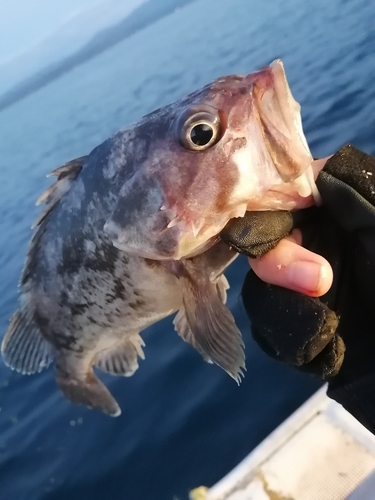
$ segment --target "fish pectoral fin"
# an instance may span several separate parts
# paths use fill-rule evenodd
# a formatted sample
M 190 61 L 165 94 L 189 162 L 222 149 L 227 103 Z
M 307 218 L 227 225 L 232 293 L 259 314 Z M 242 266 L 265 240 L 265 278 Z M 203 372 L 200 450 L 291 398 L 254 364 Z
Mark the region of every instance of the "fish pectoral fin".
M 185 309 L 180 309 L 174 319 L 173 323 L 175 330 L 182 339 L 196 349 L 201 355 L 205 361 L 212 364 L 212 361 L 196 342 L 194 335 L 188 323 L 185 312 Z
M 57 360 L 56 367 L 56 381 L 61 391 L 68 400 L 73 403 L 83 405 L 89 408 L 99 410 L 111 416 L 116 417 L 121 414 L 121 410 L 118 404 L 107 388 L 95 375 L 90 367 L 88 372 L 84 374 L 78 373 L 71 373 L 62 368 Z
M 1 349 L 2 356 L 5 364 L 14 370 L 23 374 L 31 374 L 36 373 L 49 366 L 53 359 L 48 342 L 43 338 L 39 329 L 31 319 L 26 309 L 22 310 L 18 310 L 13 314 L 10 324 L 2 342 Z
M 145 358 L 142 347 L 145 345 L 140 335 L 137 334 L 113 348 L 108 349 L 100 353 L 94 365 L 101 370 L 114 375 L 120 375 L 128 377 L 132 376 L 139 366 L 138 361 L 138 355 L 141 359 Z
M 183 300 L 187 322 L 190 327 L 191 331 L 196 343 L 209 359 L 223 369 L 233 378 L 239 383 L 243 375 L 243 370 L 245 370 L 245 364 L 244 345 L 241 334 L 230 311 L 223 303 L 217 289 L 217 284 L 206 281 L 197 283 L 189 277 L 183 277 Z

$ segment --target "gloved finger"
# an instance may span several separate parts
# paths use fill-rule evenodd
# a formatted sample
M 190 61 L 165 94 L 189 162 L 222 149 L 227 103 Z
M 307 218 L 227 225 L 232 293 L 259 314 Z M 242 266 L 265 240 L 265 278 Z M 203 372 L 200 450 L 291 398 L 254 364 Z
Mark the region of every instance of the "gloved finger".
M 293 238 L 285 238 L 279 242 L 275 248 L 259 259 L 249 259 L 251 267 L 259 278 L 268 283 L 276 285 L 308 295 L 312 297 L 317 297 L 325 294 L 332 285 L 333 275 L 331 266 L 325 258 L 312 252 L 301 246 Z
M 254 339 L 265 352 L 275 358 L 298 367 L 308 364 L 320 354 L 329 345 L 336 333 L 338 322 L 337 315 L 318 299 L 310 297 L 276 286 L 265 283 L 250 271 L 246 277 L 242 291 L 242 298 L 247 313 L 251 321 L 251 328 Z M 333 369 L 335 356 L 326 353 L 322 359 L 322 364 Z M 327 369 L 323 367 L 314 370 L 326 374 Z M 331 350 L 335 347 L 332 345 Z
M 324 380 L 337 375 L 339 372 L 344 359 L 345 347 L 343 340 L 339 335 L 335 334 L 325 347 L 322 341 L 322 349 L 312 360 L 302 364 L 291 363 L 293 367 L 304 373 L 308 373 Z M 290 352 L 287 359 L 280 354 L 275 352 L 267 342 L 265 338 L 260 334 L 254 326 L 252 329 L 252 336 L 260 348 L 269 356 L 277 360 L 290 364 L 290 359 L 293 359 Z M 295 354 L 296 359 L 299 359 L 299 355 L 302 350 L 297 347 Z M 317 338 L 319 339 L 319 334 L 317 334 Z
M 288 235 L 292 229 L 294 222 L 293 215 L 287 211 L 283 211 L 269 212 L 263 211 L 261 212 L 246 212 L 243 218 L 232 219 L 223 230 L 220 235 L 223 240 L 240 253 L 256 258 L 263 255 L 275 247 L 281 239 Z
M 338 374 L 343 363 L 345 351 L 345 344 L 341 337 L 337 334 L 335 334 L 323 350 L 314 358 L 310 362 L 300 366 L 299 370 L 318 377 L 322 379 L 327 379 L 335 376 Z

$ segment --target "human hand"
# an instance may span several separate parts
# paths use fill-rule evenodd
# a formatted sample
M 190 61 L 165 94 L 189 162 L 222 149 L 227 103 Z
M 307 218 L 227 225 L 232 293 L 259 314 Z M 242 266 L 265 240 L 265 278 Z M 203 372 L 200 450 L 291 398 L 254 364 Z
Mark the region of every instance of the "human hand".
M 298 229 L 292 229 L 296 222 L 290 212 L 283 211 L 281 212 L 248 212 L 243 219 L 233 220 L 226 228 L 224 232 L 224 239 L 234 246 L 239 246 L 238 251 L 250 256 L 249 262 L 254 272 L 265 282 L 294 290 L 304 294 L 317 297 L 327 293 L 332 283 L 332 269 L 328 261 L 321 256 L 314 253 L 302 246 L 302 232 Z M 313 170 L 316 178 L 331 156 L 313 162 Z
M 315 165 L 324 168 L 318 177 L 317 184 L 323 200 L 323 206 L 300 211 L 292 222 L 289 213 L 268 213 L 262 216 L 267 226 L 267 217 L 271 226 L 285 226 L 299 227 L 264 256 L 251 261 L 252 271 L 247 275 L 242 292 L 244 304 L 252 323 L 252 334 L 262 349 L 275 358 L 329 381 L 329 395 L 340 402 L 367 427 L 375 432 L 375 364 L 373 359 L 375 351 L 375 233 L 375 160 L 352 147 L 346 146 L 331 158 Z M 259 237 L 255 233 L 256 253 L 251 245 L 254 235 L 253 214 L 249 213 L 246 219 L 235 221 L 223 237 L 236 248 L 250 255 L 259 255 Z M 273 232 L 272 247 L 277 243 L 277 232 Z M 279 231 L 279 239 L 287 233 L 283 233 Z M 245 226 L 252 230 L 244 231 Z
M 260 279 L 268 283 L 280 286 L 316 297 L 323 295 L 328 291 L 332 284 L 333 277 L 331 265 L 326 259 L 302 246 L 302 232 L 298 229 L 293 229 L 295 222 L 291 213 L 283 211 L 284 212 L 259 212 L 255 214 L 250 212 L 246 214 L 245 219 L 233 221 L 226 229 L 227 238 L 239 245 L 239 251 L 248 255 L 255 254 L 257 258 L 249 258 L 250 266 Z M 331 156 L 313 161 L 313 171 L 316 178 L 324 167 L 327 161 Z M 244 246 L 244 242 L 238 234 L 243 228 L 247 229 L 245 234 L 249 237 L 250 249 Z M 254 217 L 256 221 L 256 237 L 253 233 Z M 261 244 L 255 245 L 253 240 L 257 238 L 261 240 Z M 248 231 L 251 225 L 252 230 Z

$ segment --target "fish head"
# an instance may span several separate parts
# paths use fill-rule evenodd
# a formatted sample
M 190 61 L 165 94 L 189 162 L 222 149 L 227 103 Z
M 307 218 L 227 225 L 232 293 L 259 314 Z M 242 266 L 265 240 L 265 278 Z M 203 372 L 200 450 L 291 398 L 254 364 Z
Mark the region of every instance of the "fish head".
M 177 260 L 194 256 L 206 250 L 217 241 L 220 232 L 230 219 L 243 216 L 247 210 L 291 210 L 312 205 L 317 194 L 311 168 L 312 158 L 303 132 L 299 105 L 292 96 L 281 60 L 276 60 L 272 64 L 246 76 L 234 75 L 221 78 L 176 103 L 151 113 L 133 128 L 133 137 L 135 142 L 139 139 L 143 146 L 133 158 L 137 165 L 133 175 L 122 185 L 115 208 L 105 227 L 115 246 L 129 253 L 157 260 Z

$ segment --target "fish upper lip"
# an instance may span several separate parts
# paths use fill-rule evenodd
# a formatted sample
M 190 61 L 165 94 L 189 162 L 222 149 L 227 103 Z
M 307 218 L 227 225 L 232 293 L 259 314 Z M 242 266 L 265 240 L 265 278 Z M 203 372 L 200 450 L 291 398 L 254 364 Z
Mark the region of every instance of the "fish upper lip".
M 269 154 L 283 182 L 289 182 L 301 176 L 301 172 L 308 169 L 311 163 L 312 157 L 307 142 L 303 133 L 299 103 L 294 99 L 288 83 L 282 61 L 278 59 L 254 74 L 252 91 L 255 104 L 258 111 L 259 121 L 264 141 Z
M 293 112 L 291 100 L 295 102 L 290 90 L 286 77 L 284 66 L 281 60 L 277 59 L 267 67 L 260 71 L 259 77 L 254 83 L 254 91 L 257 102 L 262 113 L 262 118 L 267 120 L 270 124 L 274 125 L 274 120 L 276 113 L 282 121 L 277 123 L 278 129 L 282 128 L 279 132 L 282 133 L 285 138 L 290 139 L 294 127 L 293 118 Z M 276 102 L 278 109 L 270 111 L 267 107 L 270 100 Z M 296 102 L 296 112 L 299 106 Z

